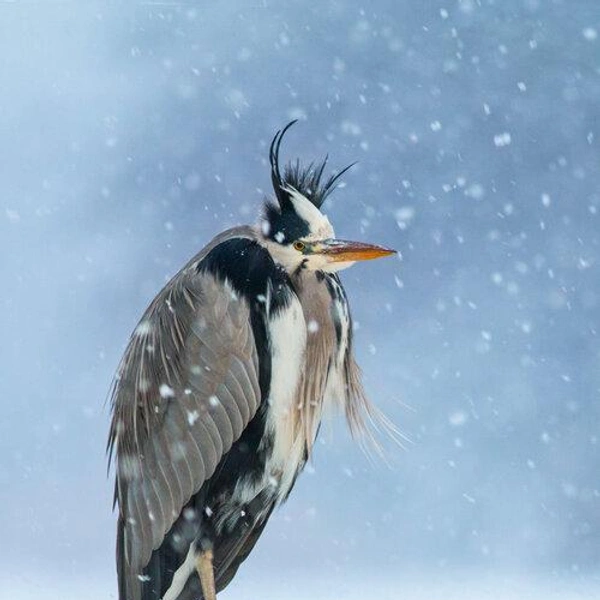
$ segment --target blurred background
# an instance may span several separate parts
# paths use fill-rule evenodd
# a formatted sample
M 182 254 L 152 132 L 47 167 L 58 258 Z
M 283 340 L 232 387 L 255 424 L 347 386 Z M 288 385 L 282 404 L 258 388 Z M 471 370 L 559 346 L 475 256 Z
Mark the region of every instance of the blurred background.
M 358 161 L 325 207 L 339 236 L 396 246 L 403 258 L 356 266 L 343 274 L 357 323 L 356 348 L 369 395 L 409 437 L 404 449 L 387 443 L 387 462 L 370 462 L 350 440 L 341 417 L 333 417 L 322 431 L 314 460 L 223 598 L 515 598 L 600 598 L 600 152 L 600 14 L 596 0 L 373 0 L 174 2 L 165 1 L 91 2 L 0 2 L 0 242 L 1 312 L 0 533 L 0 598 L 116 598 L 112 480 L 106 476 L 107 391 L 129 334 L 151 298 L 181 265 L 223 227 L 254 221 L 269 187 L 268 145 L 275 131 L 294 117 L 301 120 L 285 140 L 283 156 L 311 161 L 329 153 L 332 169 Z

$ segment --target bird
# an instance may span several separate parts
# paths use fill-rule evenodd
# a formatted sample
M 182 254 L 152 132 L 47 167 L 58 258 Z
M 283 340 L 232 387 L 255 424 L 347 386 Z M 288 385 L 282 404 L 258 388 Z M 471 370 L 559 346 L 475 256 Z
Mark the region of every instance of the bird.
M 351 165 L 325 179 L 326 159 L 306 165 L 297 160 L 280 167 L 280 146 L 295 120 L 276 132 L 268 153 L 274 197 L 266 200 L 257 224 L 235 227 L 219 234 L 175 275 L 151 302 L 129 339 L 110 391 L 111 421 L 107 447 L 108 462 L 115 472 L 114 507 L 118 507 L 116 548 L 119 600 L 216 600 L 216 594 L 228 585 L 255 545 L 275 507 L 285 502 L 313 451 L 323 412 L 330 405 L 342 406 L 353 435 L 364 431 L 383 414 L 366 397 L 353 351 L 353 328 L 348 299 L 338 273 L 356 262 L 392 255 L 396 250 L 372 244 L 337 239 L 322 205 Z

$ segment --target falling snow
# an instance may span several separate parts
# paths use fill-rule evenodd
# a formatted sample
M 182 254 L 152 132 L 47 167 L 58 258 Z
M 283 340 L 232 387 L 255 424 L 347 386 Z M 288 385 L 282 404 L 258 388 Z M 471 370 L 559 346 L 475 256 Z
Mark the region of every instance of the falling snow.
M 307 329 L 309 333 L 315 333 L 319 331 L 319 324 L 316 320 L 312 319 L 308 321 L 307 325 Z
M 187 420 L 189 425 L 192 426 L 196 423 L 199 418 L 200 414 L 197 410 L 192 410 L 194 411 L 188 411 L 187 414 Z
M 152 328 L 150 322 L 146 321 L 141 321 L 136 328 L 135 333 L 135 335 L 142 337 L 147 335 L 151 332 Z
M 500 147 L 504 147 L 510 145 L 512 140 L 511 134 L 507 132 L 503 132 L 494 136 L 494 142 L 495 146 Z
M 438 0 L 422 3 L 347 0 L 320 4 L 231 2 L 206 10 L 187 2 L 106 3 L 92 11 L 82 3 L 20 2 L 3 11 L 2 56 L 2 182 L 1 229 L 3 301 L 3 482 L 10 491 L 2 505 L 0 528 L 11 544 L 3 557 L 1 597 L 96 598 L 115 598 L 113 484 L 103 476 L 107 413 L 102 407 L 130 332 L 145 358 L 159 355 L 156 323 L 140 316 L 161 287 L 218 232 L 240 223 L 269 225 L 259 217 L 263 199 L 272 197 L 267 150 L 274 131 L 293 118 L 301 119 L 281 146 L 282 161 L 328 159 L 325 177 L 356 161 L 324 206 L 338 236 L 397 248 L 403 258 L 360 263 L 341 274 L 355 318 L 353 342 L 368 395 L 410 439 L 406 449 L 385 447 L 386 468 L 371 465 L 345 434 L 343 419 L 332 415 L 321 429 L 314 458 L 223 597 L 361 597 L 426 599 L 597 598 L 600 557 L 600 412 L 599 408 L 600 210 L 598 49 L 600 25 L 595 2 Z M 140 394 L 153 393 L 151 418 L 159 421 L 167 407 L 182 403 L 181 429 L 197 428 L 224 416 L 217 395 L 197 397 L 196 381 L 210 374 L 192 352 L 186 359 L 192 381 L 173 387 L 171 355 L 161 373 L 148 373 L 130 385 Z M 152 307 L 166 319 L 187 319 L 176 300 Z M 306 332 L 318 339 L 320 321 L 307 318 Z M 122 465 L 129 476 L 139 477 L 139 462 Z M 255 297 L 266 311 L 273 291 Z M 268 587 L 263 584 L 264 563 L 273 566 Z
M 165 383 L 164 383 L 160 385 L 159 389 L 159 393 L 161 397 L 161 398 L 166 399 L 172 398 L 176 395 L 172 387 Z
M 591 41 L 596 41 L 598 37 L 598 33 L 596 29 L 592 27 L 587 27 L 583 29 L 582 34 L 584 38 L 588 41 L 593 42 Z

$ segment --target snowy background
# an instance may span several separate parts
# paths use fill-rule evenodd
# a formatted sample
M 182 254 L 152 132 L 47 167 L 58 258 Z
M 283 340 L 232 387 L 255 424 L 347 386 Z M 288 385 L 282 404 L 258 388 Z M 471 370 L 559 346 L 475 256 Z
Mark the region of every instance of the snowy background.
M 115 599 L 113 483 L 106 478 L 107 390 L 127 338 L 145 306 L 169 276 L 218 231 L 236 223 L 253 222 L 269 184 L 266 156 L 271 135 L 291 118 L 302 119 L 286 140 L 282 154 L 312 160 L 329 153 L 333 169 L 359 160 L 326 208 L 339 236 L 396 246 L 404 258 L 359 265 L 344 275 L 357 323 L 357 350 L 370 395 L 412 441 L 403 449 L 388 445 L 388 464 L 371 464 L 349 440 L 340 418 L 324 428 L 314 461 L 223 598 L 329 598 L 374 597 L 406 600 L 467 598 L 596 598 L 600 596 L 600 17 L 597 0 L 393 0 L 170 2 L 18 1 L 0 3 L 0 266 L 2 307 L 0 460 L 0 598 Z

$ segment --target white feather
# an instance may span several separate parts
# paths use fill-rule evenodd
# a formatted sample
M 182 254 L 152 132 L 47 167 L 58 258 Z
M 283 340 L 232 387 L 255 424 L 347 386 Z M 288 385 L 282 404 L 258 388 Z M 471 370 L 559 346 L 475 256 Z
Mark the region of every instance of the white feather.
M 269 400 L 270 407 L 267 419 L 267 428 L 274 436 L 274 445 L 266 470 L 270 475 L 279 479 L 280 491 L 282 495 L 286 494 L 294 479 L 298 468 L 303 460 L 304 451 L 303 442 L 296 429 L 294 413 L 298 408 L 293 404 L 297 401 L 300 377 L 304 367 L 305 359 L 307 329 L 301 305 L 297 297 L 293 296 L 290 305 L 284 310 L 269 318 L 269 327 L 271 347 L 271 378 Z
M 288 307 L 272 315 L 268 315 L 268 327 L 271 351 L 271 375 L 266 430 L 273 438 L 273 448 L 268 457 L 263 476 L 259 481 L 243 479 L 236 487 L 231 501 L 233 505 L 250 502 L 262 490 L 272 486 L 279 501 L 286 496 L 304 459 L 304 441 L 295 426 L 294 412 L 298 408 L 293 404 L 297 401 L 300 376 L 305 364 L 305 359 L 307 328 L 302 308 L 298 299 L 294 294 Z
M 307 198 L 291 186 L 288 186 L 284 189 L 289 193 L 291 201 L 298 216 L 305 220 L 309 226 L 310 234 L 304 239 L 325 239 L 334 237 L 334 230 L 328 218 Z
M 332 310 L 337 314 L 341 327 L 341 334 L 336 356 L 329 374 L 324 395 L 324 407 L 343 404 L 345 403 L 347 393 L 344 369 L 344 362 L 347 350 L 350 324 L 350 317 L 346 305 L 342 303 L 339 299 L 335 299 L 332 306 Z M 334 287 L 340 287 L 335 282 Z
M 175 572 L 172 579 L 171 584 L 162 598 L 162 600 L 176 600 L 182 591 L 189 577 L 196 569 L 195 553 L 196 545 L 192 542 L 185 560 Z

